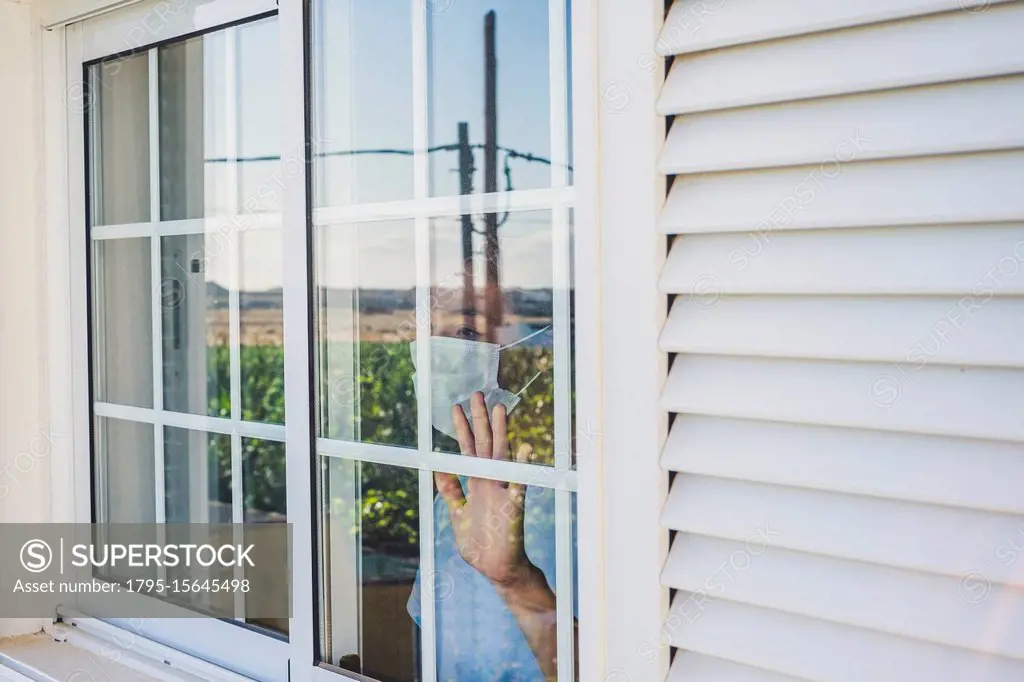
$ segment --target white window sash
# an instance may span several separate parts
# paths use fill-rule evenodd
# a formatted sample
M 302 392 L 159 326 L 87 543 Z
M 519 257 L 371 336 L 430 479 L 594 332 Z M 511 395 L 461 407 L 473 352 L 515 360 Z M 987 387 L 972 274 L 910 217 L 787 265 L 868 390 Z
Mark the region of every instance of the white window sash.
M 216 233 L 229 222 L 245 220 L 246 229 L 289 229 L 284 246 L 286 425 L 260 424 L 240 420 L 237 367 L 232 366 L 233 412 L 229 420 L 165 411 L 156 379 L 160 366 L 159 306 L 154 311 L 154 409 L 95 403 L 95 415 L 115 418 L 231 435 L 234 465 L 242 437 L 282 441 L 287 444 L 289 521 L 295 524 L 292 564 L 294 613 L 288 647 L 293 681 L 321 675 L 324 669 L 304 663 L 313 660 L 316 621 L 314 572 L 313 514 L 320 512 L 311 495 L 314 454 L 419 468 L 423 570 L 433 565 L 433 470 L 517 481 L 556 489 L 558 567 L 571 567 L 571 495 L 578 490 L 580 557 L 603 557 L 600 496 L 600 466 L 598 328 L 600 250 L 597 231 L 596 166 L 597 104 L 592 96 L 596 89 L 596 8 L 581 0 L 574 2 L 574 186 L 566 185 L 565 63 L 561 56 L 565 33 L 565 0 L 549 0 L 552 186 L 546 189 L 452 197 L 428 197 L 426 42 L 427 14 L 423 0 L 411 0 L 414 29 L 415 196 L 411 201 L 314 209 L 311 222 L 318 226 L 407 218 L 414 221 L 417 244 L 417 286 L 429 292 L 429 218 L 470 213 L 552 210 L 556 321 L 556 460 L 554 468 L 496 462 L 426 452 L 430 450 L 429 390 L 418 390 L 420 452 L 311 438 L 310 348 L 309 233 L 294 226 L 307 225 L 306 164 L 299 174 L 289 173 L 282 213 L 160 222 L 158 193 L 152 191 L 150 223 L 93 227 L 92 240 L 150 237 L 153 244 L 153 277 L 159 281 L 161 236 Z M 81 78 L 81 62 L 125 49 L 94 41 L 84 48 L 80 24 L 47 35 L 45 59 L 58 67 L 60 89 L 51 84 L 46 98 L 48 187 L 63 199 L 48 216 L 49 234 L 60 238 L 48 243 L 48 262 L 62 270 L 51 295 L 51 372 L 49 382 L 54 422 L 63 421 L 74 434 L 65 450 L 54 448 L 74 470 L 73 477 L 54 474 L 55 491 L 73 488 L 72 503 L 55 503 L 62 519 L 91 519 L 90 479 L 87 332 L 85 281 L 89 248 L 80 234 L 85 218 L 82 112 L 67 111 L 67 94 Z M 302 150 L 305 143 L 305 20 L 300 0 L 281 0 L 278 14 L 283 66 L 282 127 L 288 136 L 282 149 Z M 600 660 L 601 572 L 594 561 L 579 561 L 580 668 L 583 675 L 605 669 Z M 577 439 L 585 443 L 578 472 L 570 469 L 568 300 L 570 257 L 574 258 L 576 302 Z M 571 570 L 558 570 L 560 679 L 573 679 L 572 651 L 573 623 Z M 153 2 L 143 2 L 114 13 L 90 19 L 88 23 L 108 22 L 108 28 L 132 26 Z M 430 581 L 423 581 L 424 635 L 432 630 L 433 602 Z M 161 42 L 206 26 L 185 22 L 160 34 Z M 433 644 L 423 646 L 428 681 L 435 675 Z M 417 333 L 429 335 L 429 310 L 417 309 Z M 571 254 L 568 230 L 571 209 L 576 227 L 575 252 Z M 260 13 L 267 8 L 248 3 L 238 16 Z M 152 153 L 150 178 L 159 172 L 159 158 Z M 238 244 L 232 248 L 233 275 L 237 277 Z M 237 350 L 237 319 L 231 329 L 233 347 Z M 429 386 L 429 369 L 417 378 Z M 430 368 L 428 358 L 419 358 L 419 367 Z M 229 0 L 211 2 L 229 8 Z M 425 355 L 430 344 L 417 344 Z M 153 444 L 162 447 L 162 432 Z

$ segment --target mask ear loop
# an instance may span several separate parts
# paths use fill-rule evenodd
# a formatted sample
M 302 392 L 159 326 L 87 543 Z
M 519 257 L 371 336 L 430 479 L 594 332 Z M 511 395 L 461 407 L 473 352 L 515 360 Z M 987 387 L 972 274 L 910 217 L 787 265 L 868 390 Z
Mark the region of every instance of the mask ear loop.
M 498 349 L 499 351 L 516 346 L 530 339 L 531 338 L 551 329 L 553 327 L 549 325 L 543 328 L 524 337 L 518 340 L 504 346 L 500 346 Z
M 515 394 L 516 397 L 520 396 L 524 392 L 529 388 L 529 387 L 544 371 L 538 371 L 526 384 L 520 391 Z
M 551 329 L 552 325 L 549 325 L 505 346 L 500 346 L 498 350 L 501 351 L 518 345 L 528 340 L 533 337 L 543 333 Z M 543 372 L 543 370 L 537 372 L 526 384 L 520 391 L 515 394 L 516 397 L 520 396 Z

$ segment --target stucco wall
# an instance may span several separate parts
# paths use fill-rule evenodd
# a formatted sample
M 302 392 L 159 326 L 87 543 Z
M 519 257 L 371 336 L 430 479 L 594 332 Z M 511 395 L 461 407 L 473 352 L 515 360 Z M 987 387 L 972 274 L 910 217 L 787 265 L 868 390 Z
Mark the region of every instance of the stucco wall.
M 5 95 L 0 111 L 0 307 L 0 523 L 42 522 L 50 519 L 49 456 L 53 436 L 47 427 L 45 385 L 45 278 L 43 272 L 43 223 L 39 189 L 42 167 L 38 54 L 39 34 L 33 6 L 27 2 L 0 0 L 0 91 Z M 0 619 L 0 637 L 39 631 L 41 621 Z

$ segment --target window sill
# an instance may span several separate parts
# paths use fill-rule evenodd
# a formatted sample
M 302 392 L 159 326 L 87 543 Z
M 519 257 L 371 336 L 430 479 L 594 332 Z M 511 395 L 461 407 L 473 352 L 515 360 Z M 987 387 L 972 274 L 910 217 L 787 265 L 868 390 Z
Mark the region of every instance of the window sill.
M 200 677 L 172 667 L 166 662 L 153 657 L 144 647 L 133 647 L 123 642 L 119 644 L 87 632 L 81 628 L 64 623 L 55 623 L 44 632 L 0 641 L 0 682 L 93 682 L 100 679 L 106 682 L 198 682 L 212 678 L 204 676 Z

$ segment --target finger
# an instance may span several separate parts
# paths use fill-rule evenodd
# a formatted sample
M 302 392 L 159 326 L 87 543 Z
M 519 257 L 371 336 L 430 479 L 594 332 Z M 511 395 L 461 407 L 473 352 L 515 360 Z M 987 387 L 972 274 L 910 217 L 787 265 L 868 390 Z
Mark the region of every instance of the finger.
M 472 430 L 461 405 L 452 405 L 452 419 L 455 427 L 457 440 L 462 454 L 471 456 L 475 456 L 476 454 Z
M 435 472 L 435 482 L 439 491 L 447 506 L 453 522 L 456 515 L 461 513 L 461 509 L 466 503 L 466 498 L 460 481 L 457 475 L 438 472 Z
M 508 440 L 507 421 L 507 411 L 504 405 L 500 404 L 494 408 L 492 415 L 493 451 L 493 459 L 500 460 L 508 460 L 510 457 L 510 452 L 511 448 Z
M 519 483 L 510 483 L 508 487 L 509 498 L 518 509 L 523 510 L 525 503 L 525 492 L 526 488 L 525 484 Z M 531 445 L 524 443 L 518 449 L 514 460 L 519 463 L 532 463 L 534 456 L 533 449 Z
M 492 434 L 483 393 L 478 391 L 472 395 L 470 403 L 475 439 L 475 450 L 477 457 L 492 459 Z

